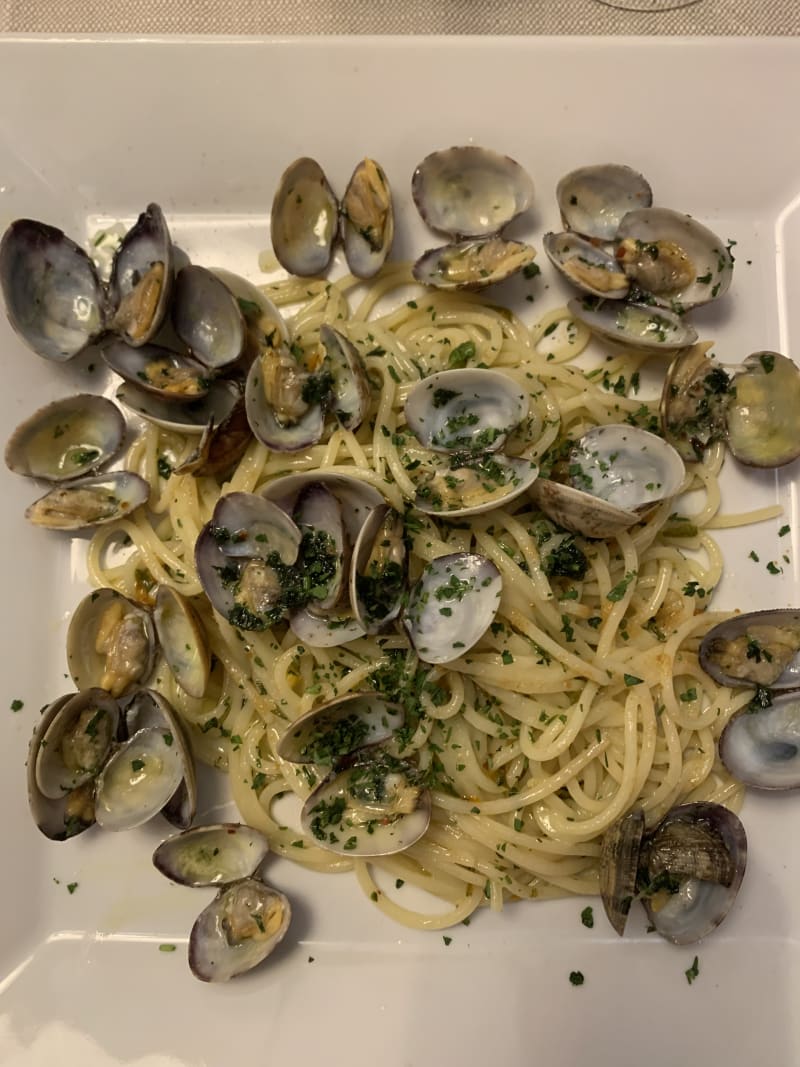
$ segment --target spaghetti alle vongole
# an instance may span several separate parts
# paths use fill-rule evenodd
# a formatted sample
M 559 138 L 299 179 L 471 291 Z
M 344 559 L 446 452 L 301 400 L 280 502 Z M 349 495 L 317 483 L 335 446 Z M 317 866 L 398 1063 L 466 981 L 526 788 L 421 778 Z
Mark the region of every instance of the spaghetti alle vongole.
M 402 407 L 414 382 L 455 364 L 494 368 L 519 385 L 531 402 L 525 444 L 533 461 L 547 467 L 563 439 L 575 440 L 593 426 L 620 423 L 656 429 L 653 407 L 634 393 L 643 354 L 615 354 L 588 374 L 574 364 L 589 335 L 563 308 L 550 312 L 530 329 L 505 309 L 484 306 L 476 297 L 427 292 L 383 314 L 379 309 L 408 295 L 408 269 L 395 265 L 382 273 L 352 307 L 357 279 L 333 283 L 293 279 L 265 289 L 277 306 L 291 309 L 292 344 L 305 354 L 317 348 L 321 325 L 331 323 L 355 344 L 373 385 L 368 417 L 355 432 L 336 425 L 326 439 L 298 453 L 280 454 L 252 441 L 227 481 L 167 473 L 192 451 L 188 439 L 148 424 L 131 449 L 128 466 L 151 483 L 151 509 L 99 531 L 89 549 L 91 581 L 143 599 L 164 583 L 193 598 L 215 661 L 205 697 L 188 697 L 167 669 L 158 672 L 158 685 L 189 726 L 197 757 L 226 770 L 243 821 L 264 831 L 275 851 L 317 871 L 355 871 L 360 886 L 387 914 L 406 924 L 438 929 L 462 920 L 484 902 L 498 910 L 507 899 L 597 892 L 600 837 L 634 804 L 642 806 L 650 825 L 680 801 L 715 801 L 736 809 L 743 793 L 717 760 L 715 739 L 750 694 L 713 684 L 697 663 L 697 645 L 719 616 L 703 610 L 722 572 L 722 555 L 707 530 L 720 523 L 718 477 L 723 449 L 712 445 L 702 462 L 689 464 L 681 493 L 690 493 L 677 516 L 675 500 L 662 501 L 644 521 L 604 542 L 564 534 L 525 495 L 466 520 L 426 515 L 408 506 L 418 493 L 418 471 L 432 455 L 407 431 Z M 478 644 L 453 662 L 431 667 L 419 661 L 400 626 L 335 647 L 312 648 L 282 623 L 262 632 L 238 630 L 209 608 L 194 566 L 194 546 L 223 492 L 255 493 L 285 474 L 313 471 L 347 475 L 377 490 L 405 519 L 412 582 L 432 560 L 451 553 L 476 552 L 490 560 L 502 577 L 502 596 L 496 616 Z M 418 769 L 432 795 L 432 821 L 426 834 L 403 853 L 367 860 L 336 855 L 282 822 L 272 807 L 287 792 L 306 800 L 322 773 L 319 767 L 282 761 L 276 747 L 291 723 L 323 702 L 362 691 L 379 693 L 405 708 L 405 724 L 394 734 L 393 751 Z M 418 914 L 378 888 L 376 870 L 439 896 L 447 910 Z

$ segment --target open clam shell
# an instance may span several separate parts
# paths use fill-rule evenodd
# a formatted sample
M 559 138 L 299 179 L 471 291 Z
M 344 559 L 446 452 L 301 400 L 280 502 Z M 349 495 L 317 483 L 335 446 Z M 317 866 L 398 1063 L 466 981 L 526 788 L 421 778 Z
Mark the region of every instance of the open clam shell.
M 136 685 L 145 683 L 153 671 L 156 653 L 155 633 L 149 612 L 113 589 L 103 588 L 86 595 L 74 611 L 67 633 L 67 655 L 69 672 L 77 688 L 83 690 L 97 686 L 117 697 L 127 693 Z
M 312 763 L 332 767 L 356 750 L 388 740 L 396 729 L 402 727 L 405 717 L 403 708 L 374 693 L 365 692 L 349 694 L 319 706 L 293 722 L 278 743 L 277 752 L 280 758 L 295 763 Z
M 566 305 L 573 316 L 595 334 L 613 343 L 646 350 L 659 350 L 670 353 L 695 343 L 698 336 L 696 330 L 677 314 L 665 307 L 653 307 L 645 304 L 612 302 L 595 307 L 583 300 L 573 299 Z
M 660 502 L 673 496 L 681 489 L 686 470 L 678 453 L 660 437 L 635 427 L 611 424 L 594 428 L 583 435 L 570 452 L 566 472 L 568 484 L 542 479 L 534 483 L 532 494 L 546 515 L 565 529 L 594 538 L 610 537 L 644 519 Z
M 409 391 L 405 404 L 405 416 L 408 426 L 423 445 L 435 451 L 495 451 L 501 448 L 507 437 L 526 417 L 529 407 L 528 396 L 513 380 L 500 372 L 486 369 L 452 369 L 433 374 L 418 383 Z
M 342 235 L 346 260 L 352 273 L 361 278 L 373 277 L 386 260 L 390 252 L 394 235 L 394 215 L 391 189 L 383 168 L 374 160 L 365 157 L 355 168 L 341 201 Z
M 346 568 L 349 561 L 349 547 L 346 540 L 340 504 L 334 494 L 323 484 L 317 482 L 306 486 L 301 492 L 295 505 L 293 518 L 303 538 L 303 556 L 313 555 L 312 567 L 322 552 L 332 563 L 324 568 L 325 575 L 318 588 L 313 588 L 307 606 L 311 612 L 322 614 L 333 608 L 340 601 L 346 580 Z
M 205 428 L 195 450 L 179 465 L 174 468 L 175 473 L 190 473 L 197 476 L 225 476 L 242 457 L 253 437 L 246 414 L 244 398 L 240 395 L 229 412 L 217 425 L 212 418 Z
M 475 553 L 459 552 L 438 557 L 426 566 L 419 580 L 411 591 L 403 622 L 418 656 L 424 663 L 449 663 L 464 654 L 477 643 L 495 616 L 502 592 L 502 578 L 495 564 L 486 557 Z
M 800 788 L 800 690 L 787 690 L 773 695 L 771 706 L 754 710 L 748 708 L 739 713 L 727 724 L 720 737 L 718 747 L 720 758 L 730 773 L 746 786 L 766 790 L 791 790 Z
M 210 384 L 209 372 L 205 367 L 193 360 L 163 347 L 150 344 L 134 347 L 120 340 L 112 340 L 101 348 L 105 362 L 126 381 L 133 382 L 138 388 L 164 398 L 170 405 L 195 402 L 207 396 Z
M 641 289 L 651 294 L 658 302 L 684 310 L 707 303 L 725 294 L 732 281 L 733 259 L 724 242 L 709 229 L 687 215 L 666 208 L 642 208 L 628 213 L 621 221 L 617 233 L 618 244 L 616 254 L 627 274 Z
M 322 275 L 329 267 L 338 227 L 338 204 L 321 166 L 308 156 L 294 161 L 285 171 L 280 180 L 273 199 L 271 215 L 271 234 L 273 249 L 280 264 L 291 274 L 302 276 Z
M 351 607 L 358 622 L 371 634 L 377 633 L 400 613 L 405 597 L 407 570 L 407 553 L 404 536 L 404 524 L 402 516 L 388 505 L 382 505 L 371 512 L 361 529 L 353 551 L 349 578 Z
M 202 266 L 188 265 L 177 274 L 171 309 L 172 321 L 176 332 L 195 358 L 205 367 L 214 371 L 229 367 L 240 359 L 245 349 L 246 333 L 245 321 L 238 300 L 216 273 Z
M 325 367 L 332 374 L 332 409 L 339 423 L 349 430 L 356 430 L 365 419 L 371 400 L 371 386 L 361 356 L 353 343 L 343 333 L 324 323 L 320 329 L 320 339 L 326 351 Z
M 442 290 L 463 290 L 477 291 L 504 280 L 521 271 L 535 259 L 535 248 L 518 241 L 505 240 L 497 235 L 485 238 L 469 239 L 428 250 L 413 264 L 412 273 L 417 282 Z
M 423 219 L 433 229 L 455 237 L 480 237 L 495 234 L 530 206 L 534 196 L 533 182 L 522 166 L 508 156 L 477 146 L 459 146 L 430 153 L 416 168 L 412 180 L 412 197 Z
M 608 828 L 602 838 L 600 864 L 600 893 L 604 909 L 611 925 L 619 935 L 623 936 L 629 913 L 636 890 L 641 846 L 645 827 L 644 812 L 638 808 L 632 810 Z
M 744 828 L 736 815 L 720 805 L 711 803 L 695 803 L 673 808 L 646 839 L 645 875 L 648 883 L 642 898 L 649 920 L 661 936 L 677 945 L 691 944 L 710 934 L 726 917 L 737 895 L 746 869 L 747 843 Z
M 482 513 L 507 504 L 531 488 L 538 477 L 539 469 L 536 463 L 522 457 L 515 457 L 497 453 L 453 453 L 446 459 L 437 458 L 420 469 L 423 476 L 417 479 L 414 505 L 418 510 L 430 515 L 443 515 L 453 519 Z
M 774 689 L 793 689 L 800 686 L 800 611 L 794 609 L 772 609 L 736 615 L 710 629 L 701 641 L 699 652 L 700 665 L 707 674 L 720 685 L 735 687 L 751 685 Z
M 630 282 L 612 254 L 571 232 L 559 233 L 546 233 L 543 239 L 543 247 L 551 263 L 570 284 L 591 296 L 604 299 L 625 299 L 629 292 Z
M 259 831 L 245 824 L 225 823 L 196 827 L 168 838 L 157 847 L 153 855 L 153 865 L 166 877 L 178 884 L 194 887 L 225 885 L 253 875 L 261 865 L 269 850 L 268 841 Z
M 150 493 L 150 486 L 144 479 L 130 471 L 121 470 L 99 475 L 85 477 L 63 486 L 58 486 L 26 508 L 25 517 L 35 525 L 54 530 L 75 531 L 106 524 L 126 517 L 148 500 Z
M 210 657 L 204 628 L 189 601 L 169 585 L 159 585 L 157 591 L 153 619 L 160 646 L 178 685 L 191 696 L 200 699 L 206 690 L 210 673 Z
M 584 236 L 608 242 L 614 239 L 623 217 L 632 210 L 650 207 L 652 203 L 652 190 L 645 178 L 631 167 L 619 164 L 602 164 L 582 167 L 571 171 L 558 182 L 556 196 L 564 226 Z
M 115 395 L 120 404 L 136 414 L 168 430 L 189 435 L 200 435 L 206 431 L 210 422 L 218 425 L 228 418 L 241 397 L 240 391 L 232 382 L 219 380 L 211 382 L 204 399 L 175 405 L 171 400 L 147 391 L 131 382 L 119 386 Z
M 64 361 L 71 359 L 99 337 L 106 327 L 106 303 L 103 288 L 96 269 L 88 255 L 59 229 L 34 220 L 19 219 L 7 228 L 0 243 L 0 282 L 9 322 L 20 337 L 34 352 L 46 359 Z
M 233 492 L 221 497 L 216 506 L 212 518 L 214 538 L 224 555 L 229 557 L 260 558 L 266 559 L 273 553 L 277 553 L 282 563 L 289 565 L 295 562 L 301 543 L 302 533 L 295 522 L 276 504 L 257 494 L 242 492 Z
M 316 443 L 323 435 L 325 424 L 325 413 L 320 403 L 307 403 L 304 398 L 309 376 L 299 365 L 284 343 L 274 347 L 267 344 L 254 360 L 249 370 L 245 386 L 245 402 L 248 421 L 255 437 L 269 448 L 276 451 L 289 452 L 305 449 Z
M 65 705 L 74 698 L 75 694 L 69 693 L 57 699 L 44 709 L 31 739 L 26 767 L 27 790 L 30 812 L 39 830 L 50 840 L 62 841 L 83 832 L 94 824 L 94 783 L 90 781 L 67 793 L 60 791 L 58 797 L 52 798 L 45 796 L 40 789 L 36 777 L 37 757 L 41 749 L 41 743 L 50 727 Z
M 121 745 L 106 763 L 97 780 L 95 798 L 95 815 L 98 825 L 110 831 L 122 831 L 144 824 L 164 809 L 180 786 L 186 774 L 185 755 L 181 747 L 168 740 L 164 728 L 154 727 L 138 730 L 128 741 Z
M 693 462 L 701 458 L 708 445 L 726 434 L 726 409 L 730 399 L 731 380 L 725 370 L 714 363 L 708 354 L 712 343 L 702 342 L 676 354 L 668 369 L 662 390 L 660 405 L 661 426 L 665 438 L 676 450 L 684 461 Z
M 265 960 L 285 936 L 291 917 L 291 906 L 286 896 L 255 878 L 244 878 L 223 887 L 213 902 L 203 910 L 192 928 L 189 943 L 189 965 L 194 975 L 202 981 L 213 982 L 225 981 L 250 970 Z
M 365 635 L 366 629 L 358 620 L 348 607 L 342 606 L 327 611 L 323 614 L 319 614 L 307 607 L 300 608 L 290 615 L 289 623 L 293 633 L 303 644 L 316 648 L 338 647 Z
M 376 745 L 374 749 L 362 749 L 357 760 L 344 770 L 332 772 L 309 796 L 303 806 L 300 819 L 303 829 L 320 847 L 344 856 L 367 857 L 395 854 L 408 848 L 423 836 L 429 826 L 432 808 L 430 793 L 419 784 L 419 773 L 410 763 L 397 759 Z
M 798 424 L 798 413 L 800 409 L 800 371 L 793 361 L 776 352 L 757 352 L 745 358 L 741 371 L 737 372 L 725 411 L 728 448 L 738 461 L 750 466 L 770 469 L 790 463 L 800 456 L 800 428 Z
M 288 343 L 290 338 L 288 329 L 281 313 L 275 304 L 256 286 L 245 278 L 223 268 L 211 267 L 210 271 L 222 281 L 235 298 L 245 321 L 248 333 L 254 332 L 259 343 L 274 343 L 276 330 L 280 340 Z
M 47 404 L 19 425 L 8 441 L 5 452 L 6 465 L 15 473 L 52 482 L 72 480 L 94 471 L 108 462 L 121 450 L 125 435 L 125 421 L 119 409 L 107 398 L 90 394 L 80 394 Z
M 98 775 L 113 749 L 119 733 L 120 715 L 117 702 L 102 689 L 92 688 L 65 699 L 49 719 L 49 724 L 39 738 L 35 749 L 31 754 L 35 764 L 35 778 L 38 789 L 43 796 L 51 800 L 58 799 L 92 780 Z
M 149 342 L 159 330 L 166 317 L 171 300 L 174 271 L 174 251 L 166 220 L 160 207 L 152 202 L 124 237 L 114 258 L 109 283 L 109 291 L 114 309 L 112 327 L 130 345 L 137 346 Z

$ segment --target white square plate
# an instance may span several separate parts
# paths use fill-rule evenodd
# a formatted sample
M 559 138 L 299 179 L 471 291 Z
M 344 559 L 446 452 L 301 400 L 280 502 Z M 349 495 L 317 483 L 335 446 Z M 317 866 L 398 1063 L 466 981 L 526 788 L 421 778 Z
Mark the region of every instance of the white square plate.
M 663 1067 L 678 1063 L 747 1067 L 762 1061 L 781 1067 L 800 1062 L 800 847 L 800 800 L 792 796 L 748 798 L 743 815 L 750 839 L 749 870 L 736 906 L 721 930 L 699 948 L 700 976 L 690 987 L 683 974 L 696 952 L 639 935 L 617 940 L 597 910 L 594 930 L 581 927 L 579 900 L 509 907 L 501 916 L 482 913 L 445 948 L 441 936 L 398 929 L 365 903 L 352 881 L 276 867 L 276 881 L 297 900 L 295 923 L 272 965 L 227 987 L 207 987 L 189 976 L 182 947 L 197 909 L 194 895 L 166 884 L 149 866 L 157 828 L 53 844 L 36 834 L 26 808 L 23 763 L 37 708 L 63 689 L 65 621 L 83 590 L 81 545 L 31 530 L 21 517 L 32 487 L 2 471 L 4 607 L 0 712 L 3 861 L 0 882 L 0 1062 L 22 1067 L 327 1062 L 355 1067 L 493 1063 Z M 716 337 L 721 356 L 734 362 L 756 349 L 777 349 L 797 358 L 800 344 L 800 149 L 800 42 L 789 39 L 363 39 L 173 40 L 7 40 L 0 41 L 0 229 L 17 216 L 39 217 L 81 237 L 97 213 L 130 219 L 152 199 L 163 205 L 177 239 L 197 261 L 231 266 L 256 279 L 272 193 L 283 166 L 300 154 L 316 156 L 340 191 L 357 159 L 367 153 L 381 160 L 397 191 L 401 256 L 428 243 L 409 198 L 412 166 L 432 149 L 470 141 L 507 151 L 531 171 L 539 193 L 530 228 L 535 240 L 558 224 L 553 192 L 558 176 L 583 162 L 627 161 L 651 177 L 659 203 L 686 210 L 738 245 L 734 287 L 725 301 L 694 316 L 703 337 Z M 746 609 L 799 604 L 797 479 L 793 468 L 767 477 L 731 471 L 724 480 L 724 511 L 782 501 L 785 517 L 723 539 L 729 568 L 715 604 Z M 3 320 L 0 421 L 5 433 L 40 403 L 90 381 L 28 354 Z M 529 320 L 565 296 L 555 283 L 524 315 Z M 787 550 L 791 561 L 773 578 L 764 565 Z M 575 968 L 587 976 L 581 989 L 567 981 Z M 178 943 L 177 953 L 159 953 L 161 942 Z M 792 536 L 777 539 L 782 522 L 792 524 Z M 22 712 L 8 710 L 14 697 L 25 700 Z

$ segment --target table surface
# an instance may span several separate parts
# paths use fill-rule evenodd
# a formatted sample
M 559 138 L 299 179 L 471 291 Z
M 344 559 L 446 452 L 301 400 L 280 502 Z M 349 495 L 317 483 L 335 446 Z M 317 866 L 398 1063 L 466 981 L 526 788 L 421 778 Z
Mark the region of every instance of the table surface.
M 650 34 L 679 35 L 800 35 L 800 0 L 700 0 L 692 6 L 658 13 L 619 11 L 598 0 L 371 0 L 184 0 L 177 4 L 151 0 L 0 0 L 0 32 L 47 34 L 127 33 L 132 34 L 242 34 L 247 35 L 300 34 L 583 34 L 595 35 Z

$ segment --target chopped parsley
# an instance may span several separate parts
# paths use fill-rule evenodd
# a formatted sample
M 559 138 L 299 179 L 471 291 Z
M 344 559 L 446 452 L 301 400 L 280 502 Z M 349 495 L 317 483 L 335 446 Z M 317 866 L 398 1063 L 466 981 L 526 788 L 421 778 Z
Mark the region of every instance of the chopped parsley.
M 590 929 L 593 928 L 594 924 L 593 908 L 590 906 L 586 906 L 581 912 L 581 924 Z
M 690 967 L 684 972 L 689 985 L 691 985 L 699 975 L 699 961 L 698 956 L 695 956 Z
M 622 580 L 613 587 L 606 596 L 606 599 L 612 602 L 620 602 L 624 597 L 628 587 L 635 577 L 637 572 L 633 571 L 626 573 Z
M 17 712 L 21 710 L 24 706 L 24 702 L 20 699 L 13 699 L 10 704 L 10 708 L 12 712 Z
M 569 979 L 570 983 L 574 986 L 580 986 L 584 984 L 585 979 L 583 973 L 579 971 L 571 971 L 569 975 Z

